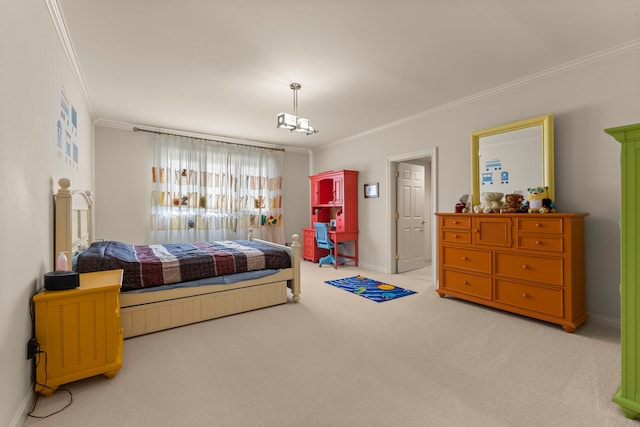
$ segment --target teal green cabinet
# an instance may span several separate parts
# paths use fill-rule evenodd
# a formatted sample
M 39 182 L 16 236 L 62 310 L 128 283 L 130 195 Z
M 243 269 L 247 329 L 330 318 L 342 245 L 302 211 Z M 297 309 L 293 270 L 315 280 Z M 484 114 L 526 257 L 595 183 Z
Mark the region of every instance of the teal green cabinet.
M 621 197 L 622 201 L 621 212 L 621 280 L 620 288 L 621 302 L 621 352 L 622 356 L 621 365 L 622 371 L 620 387 L 614 396 L 613 401 L 619 405 L 627 418 L 635 419 L 640 413 L 640 313 L 637 309 L 640 305 L 640 124 L 605 129 L 604 131 L 621 143 L 621 170 L 622 188 Z

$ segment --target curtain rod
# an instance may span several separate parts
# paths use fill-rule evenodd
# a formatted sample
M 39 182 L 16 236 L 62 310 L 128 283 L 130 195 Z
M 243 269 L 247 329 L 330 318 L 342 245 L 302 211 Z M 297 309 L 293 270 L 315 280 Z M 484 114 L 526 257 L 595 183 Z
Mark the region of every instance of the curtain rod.
M 258 148 L 266 150 L 279 151 L 286 151 L 282 148 L 262 147 L 257 145 L 245 144 L 232 142 L 222 141 L 214 139 L 181 135 L 176 133 L 172 133 L 159 131 L 144 129 L 134 126 L 133 129 L 134 132 L 144 132 L 164 135 L 177 136 L 191 138 L 199 140 L 216 142 L 233 145 L 247 147 Z

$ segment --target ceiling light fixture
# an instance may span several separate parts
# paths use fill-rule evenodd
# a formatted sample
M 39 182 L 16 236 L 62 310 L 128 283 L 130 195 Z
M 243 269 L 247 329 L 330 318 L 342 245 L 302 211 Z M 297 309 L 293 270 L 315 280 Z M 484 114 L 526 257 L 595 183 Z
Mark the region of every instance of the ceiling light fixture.
M 298 116 L 298 105 L 297 92 L 301 87 L 300 83 L 291 83 L 290 87 L 293 91 L 293 100 L 294 114 L 280 113 L 277 116 L 277 128 L 289 129 L 292 133 L 294 131 L 308 135 L 310 135 L 319 132 L 311 126 L 309 119 L 303 118 Z

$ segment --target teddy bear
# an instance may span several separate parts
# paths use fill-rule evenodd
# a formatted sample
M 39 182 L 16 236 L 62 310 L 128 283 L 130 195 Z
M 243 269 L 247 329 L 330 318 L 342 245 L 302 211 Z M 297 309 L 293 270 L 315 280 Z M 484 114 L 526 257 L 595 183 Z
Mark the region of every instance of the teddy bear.
M 529 213 L 544 213 L 555 212 L 555 204 L 548 196 L 548 187 L 539 186 L 537 187 L 528 188 L 528 200 L 526 204 Z
M 462 194 L 459 198 L 459 200 L 457 204 L 456 202 L 455 208 L 455 212 L 458 213 L 468 213 L 470 210 L 469 194 Z
M 505 200 L 504 204 L 500 209 L 500 213 L 517 213 L 522 212 L 522 204 L 524 201 L 524 195 L 516 193 L 505 194 Z
M 500 208 L 503 204 L 502 197 L 503 199 L 504 194 L 499 192 L 483 192 L 480 197 L 481 201 L 480 205 L 474 206 L 474 213 L 500 213 Z

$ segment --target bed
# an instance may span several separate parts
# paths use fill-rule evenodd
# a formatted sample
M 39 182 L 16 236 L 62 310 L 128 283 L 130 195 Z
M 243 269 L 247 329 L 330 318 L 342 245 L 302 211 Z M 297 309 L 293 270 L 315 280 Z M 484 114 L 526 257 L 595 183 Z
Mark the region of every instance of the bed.
M 245 241 L 227 242 L 223 244 L 240 245 L 239 251 L 252 251 L 257 248 L 271 249 L 286 253 L 289 258 L 288 267 L 272 269 L 268 275 L 256 270 L 251 271 L 248 278 L 238 281 L 238 273 L 213 277 L 214 284 L 207 284 L 207 279 L 190 280 L 186 283 L 133 290 L 127 282 L 127 274 L 125 270 L 122 292 L 120 296 L 120 318 L 125 338 L 141 335 L 276 305 L 287 303 L 291 293 L 291 301 L 297 303 L 300 299 L 300 247 L 299 236 L 294 233 L 290 247 L 254 238 L 251 231 Z M 54 261 L 62 251 L 67 255 L 69 262 L 85 252 L 105 250 L 103 245 L 92 240 L 92 199 L 90 191 L 72 191 L 70 179 L 62 178 L 58 181 L 59 187 L 55 196 L 55 244 Z M 110 268 L 108 263 L 105 269 Z M 223 242 L 210 242 L 216 244 Z

